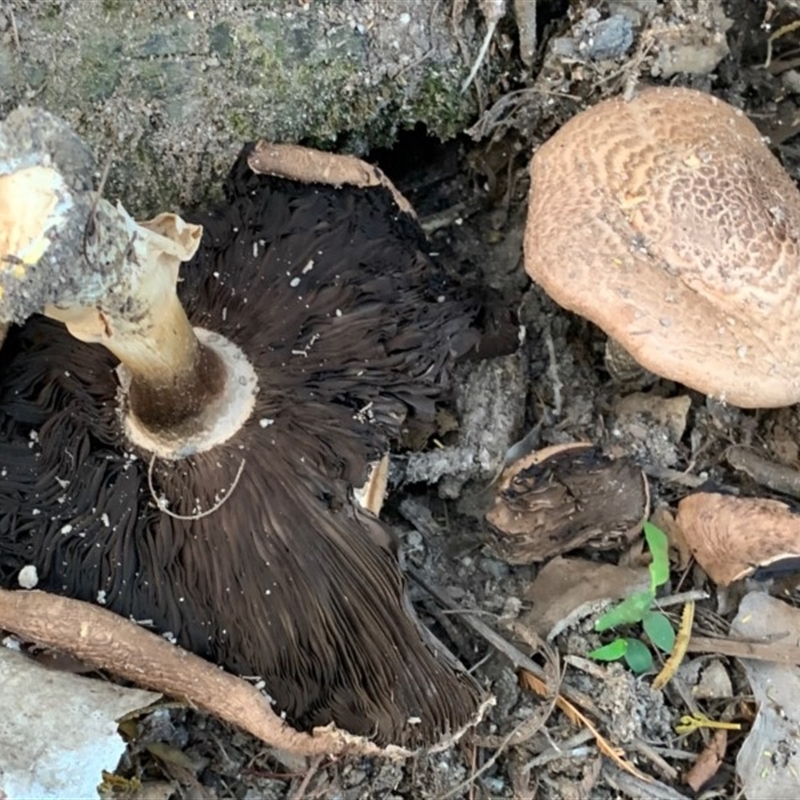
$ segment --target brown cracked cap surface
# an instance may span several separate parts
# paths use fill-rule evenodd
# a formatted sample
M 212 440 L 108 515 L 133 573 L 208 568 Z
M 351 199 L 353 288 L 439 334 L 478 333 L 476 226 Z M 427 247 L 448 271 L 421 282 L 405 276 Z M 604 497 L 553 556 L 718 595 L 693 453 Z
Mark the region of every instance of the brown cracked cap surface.
M 608 100 L 574 117 L 535 153 L 531 169 L 532 180 L 525 243 L 525 270 L 561 305 L 591 320 L 622 345 L 644 368 L 741 407 L 778 407 L 800 401 L 800 349 L 796 345 L 800 307 L 800 276 L 797 233 L 800 229 L 800 192 L 743 113 L 707 94 L 680 88 L 647 89 L 630 101 Z

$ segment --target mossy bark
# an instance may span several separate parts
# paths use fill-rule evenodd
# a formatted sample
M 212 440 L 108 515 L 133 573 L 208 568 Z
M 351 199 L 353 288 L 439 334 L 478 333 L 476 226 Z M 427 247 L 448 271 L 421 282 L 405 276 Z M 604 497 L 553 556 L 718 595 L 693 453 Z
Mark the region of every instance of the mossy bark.
M 109 153 L 114 158 L 108 192 L 120 196 L 138 215 L 204 201 L 242 142 L 260 137 L 359 151 L 392 143 L 399 129 L 421 122 L 442 139 L 456 134 L 475 112 L 473 93 L 461 94 L 460 87 L 469 70 L 447 13 L 448 4 L 401 0 L 338 0 L 334 2 L 287 0 L 217 2 L 213 0 L 21 0 L 0 11 L 0 115 L 23 103 L 39 105 L 69 120 L 102 158 Z

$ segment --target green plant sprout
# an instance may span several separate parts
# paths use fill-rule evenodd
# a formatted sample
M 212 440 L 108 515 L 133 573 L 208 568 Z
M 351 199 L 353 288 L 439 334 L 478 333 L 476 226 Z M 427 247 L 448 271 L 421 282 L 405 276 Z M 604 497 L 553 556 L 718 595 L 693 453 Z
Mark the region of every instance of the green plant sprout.
M 644 522 L 644 533 L 652 558 L 649 568 L 650 584 L 648 589 L 631 595 L 598 618 L 594 626 L 596 631 L 601 632 L 623 626 L 641 623 L 647 637 L 654 646 L 668 654 L 672 652 L 675 640 L 675 632 L 669 619 L 661 612 L 653 609 L 657 589 L 669 580 L 668 540 L 665 533 L 652 523 Z M 639 638 L 619 637 L 611 642 L 590 652 L 588 657 L 601 661 L 611 661 L 624 660 L 633 672 L 641 674 L 650 670 L 653 665 L 653 656 L 648 646 Z

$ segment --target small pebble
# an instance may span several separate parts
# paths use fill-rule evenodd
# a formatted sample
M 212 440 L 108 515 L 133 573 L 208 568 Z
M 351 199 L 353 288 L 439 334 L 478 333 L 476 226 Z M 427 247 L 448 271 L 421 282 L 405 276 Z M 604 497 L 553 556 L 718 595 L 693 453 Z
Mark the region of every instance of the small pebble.
M 508 578 L 509 572 L 509 566 L 503 562 L 495 559 L 485 558 L 480 561 L 480 569 L 482 571 L 498 581 L 502 581 Z
M 586 53 L 589 58 L 599 61 L 619 58 L 626 54 L 633 44 L 634 38 L 632 22 L 621 15 L 615 15 L 591 25 L 587 31 Z
M 38 583 L 38 572 L 35 565 L 25 565 L 20 571 L 18 575 L 18 582 L 21 588 L 26 589 L 34 589 Z

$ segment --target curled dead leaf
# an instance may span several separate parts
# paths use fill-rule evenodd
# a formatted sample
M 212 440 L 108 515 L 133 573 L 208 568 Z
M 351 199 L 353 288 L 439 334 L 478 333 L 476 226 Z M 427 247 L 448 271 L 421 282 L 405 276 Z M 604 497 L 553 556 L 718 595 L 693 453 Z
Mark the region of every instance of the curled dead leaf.
M 531 604 L 531 609 L 521 621 L 549 641 L 587 616 L 598 613 L 607 606 L 609 601 L 620 600 L 638 591 L 646 590 L 649 585 L 649 575 L 646 567 L 633 568 L 595 562 L 587 559 L 569 559 L 557 557 L 545 564 L 525 592 L 525 600 Z
M 684 778 L 684 782 L 697 792 L 717 773 L 723 761 L 727 748 L 728 731 L 723 729 L 717 729 L 711 739 Z

